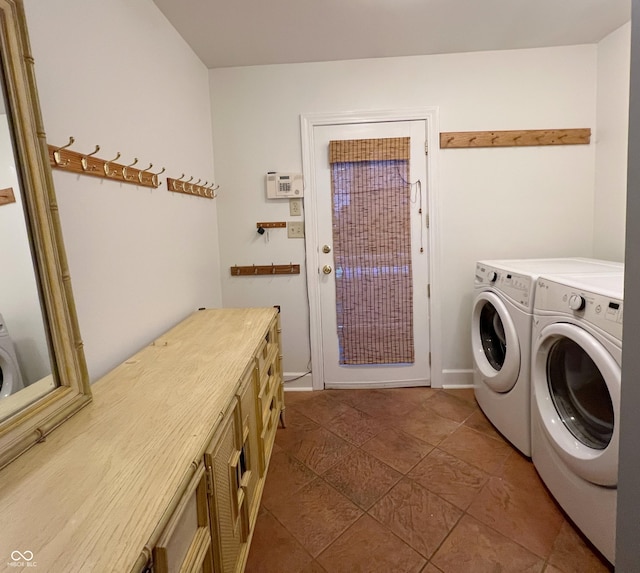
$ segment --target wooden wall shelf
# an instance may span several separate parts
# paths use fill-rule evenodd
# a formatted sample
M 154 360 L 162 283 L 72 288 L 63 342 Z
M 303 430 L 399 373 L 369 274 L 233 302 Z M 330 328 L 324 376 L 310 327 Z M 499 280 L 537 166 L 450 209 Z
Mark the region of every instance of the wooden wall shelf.
M 289 274 L 300 274 L 300 264 L 291 264 L 279 265 L 266 265 L 234 266 L 230 267 L 231 276 L 279 275 Z
M 524 146 L 562 145 L 590 144 L 591 128 L 582 128 L 578 129 L 525 130 L 497 131 L 440 132 L 440 148 L 502 147 L 509 146 L 519 147 Z

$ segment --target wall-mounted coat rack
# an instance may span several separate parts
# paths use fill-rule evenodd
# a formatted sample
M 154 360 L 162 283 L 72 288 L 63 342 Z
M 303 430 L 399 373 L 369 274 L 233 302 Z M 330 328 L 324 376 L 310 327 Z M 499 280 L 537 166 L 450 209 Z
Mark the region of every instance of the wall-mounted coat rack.
M 201 179 L 194 183 L 190 183 L 194 179 L 193 175 L 189 180 L 184 181 L 185 174 L 182 174 L 179 179 L 167 178 L 167 187 L 169 191 L 181 193 L 212 199 L 216 198 L 218 196 L 215 192 L 219 187 L 212 183 L 210 184 L 206 181 L 201 185 Z
M 296 274 L 300 274 L 300 265 L 291 263 L 287 265 L 266 265 L 234 266 L 230 267 L 231 276 L 271 275 Z
M 16 202 L 16 201 L 13 189 L 10 187 L 5 189 L 0 189 L 0 206 L 5 205 Z
M 164 168 L 159 172 L 155 173 L 150 171 L 153 167 L 152 163 L 145 169 L 138 169 L 133 166 L 139 161 L 136 157 L 132 163 L 127 165 L 115 163 L 121 156 L 119 151 L 114 159 L 106 160 L 96 156 L 101 147 L 97 145 L 91 153 L 84 154 L 68 149 L 75 142 L 74 138 L 70 137 L 68 143 L 61 147 L 48 145 L 49 157 L 51 168 L 61 169 L 80 174 L 110 179 L 145 187 L 157 188 L 160 184 L 158 176 L 164 172 Z
M 563 145 L 590 144 L 591 128 L 580 128 L 578 129 L 525 130 L 496 131 L 440 132 L 440 148 L 447 148 L 496 147 L 513 146 L 519 147 L 528 146 Z

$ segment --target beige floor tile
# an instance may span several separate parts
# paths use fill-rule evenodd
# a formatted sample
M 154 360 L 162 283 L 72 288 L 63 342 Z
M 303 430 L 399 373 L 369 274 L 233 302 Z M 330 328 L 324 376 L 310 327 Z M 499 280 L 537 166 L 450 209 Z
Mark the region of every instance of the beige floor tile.
M 474 408 L 478 408 L 473 388 L 462 388 L 458 389 L 447 389 L 442 391 L 468 403 L 474 407 Z
M 295 409 L 314 421 L 324 425 L 328 424 L 331 420 L 342 414 L 350 409 L 348 405 L 335 398 L 323 392 L 310 399 L 301 401 L 295 405 Z
M 433 411 L 429 411 L 423 407 L 419 407 L 410 411 L 404 416 L 398 420 L 395 426 L 409 434 L 435 446 L 453 433 L 461 424 L 448 418 L 437 415 Z
M 479 494 L 489 477 L 486 473 L 471 465 L 441 450 L 435 449 L 409 472 L 408 476 L 428 489 L 461 509 L 465 510 Z
M 404 474 L 411 470 L 417 463 L 433 450 L 434 446 L 405 433 L 398 429 L 392 428 L 386 428 L 361 446 L 362 449 L 373 455 L 391 467 Z
M 369 514 L 387 527 L 422 555 L 429 559 L 458 521 L 462 515 L 462 511 L 412 480 L 405 478 L 369 510 Z
M 328 572 L 335 573 L 416 573 L 420 572 L 427 561 L 382 525 L 368 515 L 364 515 L 319 556 L 318 561 Z
M 343 458 L 321 476 L 340 492 L 363 509 L 368 509 L 397 483 L 402 476 L 401 474 L 371 455 L 361 450 L 356 450 Z
M 501 435 L 489 421 L 481 410 L 477 409 L 471 416 L 464 421 L 465 426 L 487 435 L 495 439 L 505 441 Z
M 283 448 L 318 474 L 323 473 L 345 456 L 354 451 L 354 447 L 323 427 L 300 433 L 296 441 L 295 441 Z
M 262 505 L 268 509 L 279 498 L 288 496 L 296 491 L 317 477 L 315 473 L 307 466 L 283 450 L 272 454 L 268 470 L 262 497 Z
M 361 516 L 363 512 L 358 507 L 328 484 L 323 479 L 317 478 L 287 498 L 281 498 L 274 503 L 271 512 L 280 522 L 302 545 L 315 558 L 321 552 Z
M 476 412 L 477 408 L 468 402 L 457 397 L 445 391 L 440 391 L 423 404 L 423 408 L 438 415 L 460 423 L 468 419 L 472 414 Z
M 555 503 L 541 486 L 534 488 L 523 487 L 493 476 L 468 509 L 470 515 L 523 546 L 533 553 L 546 560 L 549 555 L 564 519 Z
M 385 426 L 381 423 L 379 419 L 354 408 L 346 406 L 350 408 L 334 418 L 325 426 L 340 437 L 353 444 L 359 446 L 385 429 Z
M 312 557 L 302 546 L 268 511 L 260 510 L 257 520 L 246 566 L 245 573 L 272 573 L 276 571 L 286 571 L 290 573 L 302 573 L 312 561 Z
M 469 463 L 490 474 L 495 474 L 499 472 L 507 458 L 512 453 L 512 447 L 502 441 L 491 438 L 486 435 L 466 427 L 462 426 L 439 444 L 439 448 Z
M 435 554 L 431 561 L 445 573 L 522 573 L 542 573 L 544 561 L 521 546 L 492 529 L 465 514 L 452 532 Z
M 604 573 L 614 571 L 613 566 L 602 557 L 595 553 L 571 524 L 565 521 L 562 525 L 553 546 L 552 552 L 548 560 L 550 564 L 558 568 L 563 573 Z

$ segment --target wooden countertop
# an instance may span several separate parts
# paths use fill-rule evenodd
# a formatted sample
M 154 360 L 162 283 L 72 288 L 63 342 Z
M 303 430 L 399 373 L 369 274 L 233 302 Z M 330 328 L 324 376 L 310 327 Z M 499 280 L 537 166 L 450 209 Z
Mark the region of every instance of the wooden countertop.
M 277 310 L 270 308 L 254 309 L 221 309 L 198 311 L 92 385 L 93 402 L 0 472 L 0 570 L 15 571 L 10 555 L 13 551 L 32 552 L 38 570 L 49 573 L 126 572 L 134 565 L 171 502 L 202 457 L 215 423 L 230 401 L 250 358 L 257 349 Z

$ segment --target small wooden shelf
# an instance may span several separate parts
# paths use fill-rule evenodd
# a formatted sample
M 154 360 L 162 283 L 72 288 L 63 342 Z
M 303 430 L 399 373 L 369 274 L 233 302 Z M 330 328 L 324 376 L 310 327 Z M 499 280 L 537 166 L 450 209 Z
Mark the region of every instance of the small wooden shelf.
M 277 265 L 266 265 L 234 266 L 230 267 L 230 272 L 232 276 L 272 275 L 300 274 L 300 264 L 291 264 Z
M 579 129 L 522 130 L 500 131 L 440 132 L 440 148 L 498 147 L 513 146 L 517 147 L 529 146 L 563 145 L 590 144 L 591 128 L 581 128 Z
M 257 229 L 261 227 L 265 229 L 274 228 L 286 228 L 286 222 L 257 222 L 256 225 Z

